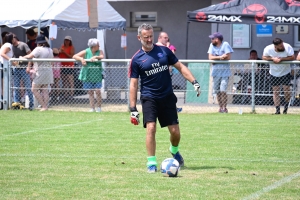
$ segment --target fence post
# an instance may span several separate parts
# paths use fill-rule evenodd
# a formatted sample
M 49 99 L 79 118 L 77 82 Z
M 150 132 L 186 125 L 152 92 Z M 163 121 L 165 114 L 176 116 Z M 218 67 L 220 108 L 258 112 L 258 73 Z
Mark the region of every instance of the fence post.
M 252 86 L 251 95 L 252 111 L 251 113 L 255 113 L 255 71 L 256 63 L 252 62 L 251 66 L 252 66 L 251 76 L 252 80 L 251 83 L 252 81 L 251 88 Z
M 9 106 L 9 95 L 10 97 L 9 93 L 10 89 L 9 84 L 10 80 L 9 82 L 10 62 L 8 62 L 4 61 L 3 64 L 3 108 L 4 110 L 8 110 Z
M 127 62 L 127 77 L 128 75 L 127 82 L 127 106 L 128 104 L 127 109 L 129 113 L 130 111 L 130 102 L 129 98 L 130 94 L 129 95 L 130 89 L 130 81 L 129 72 L 130 68 L 129 70 L 130 64 L 130 62 Z
M 293 74 L 292 87 L 291 96 L 289 104 L 289 107 L 294 104 L 294 103 L 296 96 L 296 92 L 297 84 L 296 80 L 297 76 L 296 77 L 297 71 L 296 72 L 297 67 L 295 63 L 292 68 Z M 299 85 L 298 87 L 300 87 Z

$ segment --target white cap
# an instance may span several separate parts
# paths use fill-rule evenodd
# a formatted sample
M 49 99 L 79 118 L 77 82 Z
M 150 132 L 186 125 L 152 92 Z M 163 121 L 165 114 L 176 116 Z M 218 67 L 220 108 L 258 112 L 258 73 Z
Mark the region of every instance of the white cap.
M 65 36 L 64 40 L 65 39 L 72 41 L 72 37 L 70 36 Z

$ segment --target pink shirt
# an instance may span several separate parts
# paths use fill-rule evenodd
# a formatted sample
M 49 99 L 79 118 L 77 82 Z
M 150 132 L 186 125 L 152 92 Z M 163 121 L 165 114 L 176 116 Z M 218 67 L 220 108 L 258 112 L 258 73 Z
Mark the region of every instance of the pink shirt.
M 176 51 L 176 50 L 175 46 L 171 45 L 170 44 L 169 49 L 172 51 Z

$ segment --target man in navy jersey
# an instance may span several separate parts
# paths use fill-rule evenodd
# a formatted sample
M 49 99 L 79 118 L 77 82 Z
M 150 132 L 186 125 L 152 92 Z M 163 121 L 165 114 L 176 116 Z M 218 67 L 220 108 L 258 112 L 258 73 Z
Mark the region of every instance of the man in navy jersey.
M 130 85 L 130 98 L 131 123 L 135 125 L 139 125 L 139 114 L 136 107 L 139 78 L 140 78 L 140 87 L 141 97 L 140 97 L 143 113 L 143 125 L 146 130 L 146 146 L 148 157 L 147 168 L 149 173 L 153 173 L 157 171 L 157 162 L 155 154 L 156 150 L 156 141 L 155 137 L 156 131 L 156 121 L 159 121 L 161 127 L 168 127 L 170 134 L 170 140 L 171 144 L 169 149 L 174 158 L 179 162 L 180 166 L 184 166 L 184 160 L 179 152 L 180 133 L 179 124 L 176 106 L 177 99 L 173 91 L 171 77 L 169 73 L 169 65 L 173 65 L 183 76 L 186 79 L 192 83 L 198 96 L 200 96 L 200 85 L 186 66 L 182 64 L 168 47 L 153 45 L 153 29 L 151 25 L 143 24 L 138 29 L 138 33 L 137 37 L 143 47 L 137 51 L 132 58 L 129 71 Z

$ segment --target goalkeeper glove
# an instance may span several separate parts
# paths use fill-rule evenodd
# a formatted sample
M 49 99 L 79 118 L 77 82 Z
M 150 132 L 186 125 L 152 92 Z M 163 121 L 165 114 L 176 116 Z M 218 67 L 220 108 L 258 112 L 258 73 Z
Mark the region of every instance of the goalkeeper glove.
M 136 107 L 130 107 L 131 117 L 130 115 L 131 119 L 131 123 L 135 125 L 138 125 L 139 123 L 139 114 Z
M 197 97 L 199 97 L 201 93 L 200 86 L 200 84 L 196 81 L 198 80 L 194 80 L 192 83 L 196 92 L 197 92 Z

